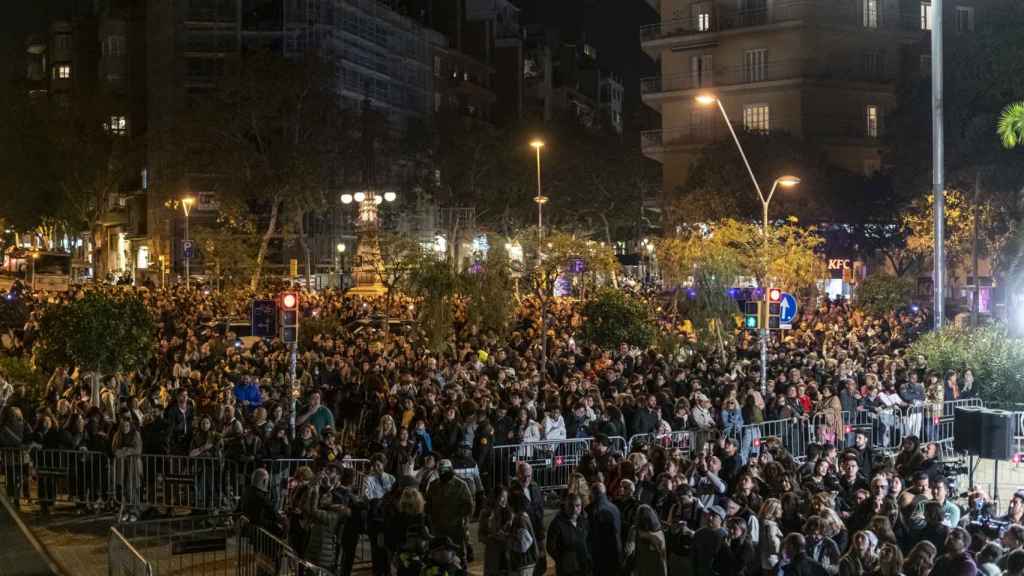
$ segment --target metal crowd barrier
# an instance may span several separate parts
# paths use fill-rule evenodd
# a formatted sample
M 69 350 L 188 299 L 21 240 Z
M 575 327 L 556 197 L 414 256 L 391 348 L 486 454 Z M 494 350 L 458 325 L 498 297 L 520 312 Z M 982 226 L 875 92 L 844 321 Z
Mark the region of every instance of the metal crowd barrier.
M 120 524 L 111 528 L 110 541 L 121 539 L 134 550 L 137 557 L 136 564 L 140 560 L 150 567 L 149 576 L 167 576 L 177 574 L 186 574 L 194 576 L 236 576 L 238 556 L 238 516 L 186 516 L 167 519 Z M 118 543 L 114 542 L 108 546 L 118 547 Z
M 512 478 L 515 473 L 515 468 L 518 462 L 528 462 L 533 469 L 533 480 L 542 491 L 560 490 L 567 488 L 572 474 L 580 463 L 584 455 L 590 451 L 591 438 L 567 440 L 535 442 L 494 447 L 492 455 L 494 470 L 492 477 L 495 481 Z
M 249 525 L 243 518 L 239 524 L 239 535 L 237 545 L 237 576 L 294 575 L 319 576 L 334 576 L 332 571 L 299 558 L 295 551 L 282 540 L 258 526 Z
M 108 568 L 108 576 L 153 576 L 153 571 L 151 565 L 124 537 L 116 527 L 111 527 L 110 535 L 107 548 Z

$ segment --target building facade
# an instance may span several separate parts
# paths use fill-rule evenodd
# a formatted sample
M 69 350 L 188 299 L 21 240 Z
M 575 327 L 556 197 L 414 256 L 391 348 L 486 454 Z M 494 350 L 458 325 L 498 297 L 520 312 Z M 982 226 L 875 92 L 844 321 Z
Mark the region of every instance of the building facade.
M 666 195 L 685 184 L 690 165 L 700 147 L 729 136 L 718 109 L 695 102 L 696 95 L 708 92 L 719 98 L 735 128 L 765 133 L 783 131 L 820 144 L 832 164 L 854 173 L 871 174 L 881 169 L 881 141 L 887 115 L 896 105 L 897 81 L 903 74 L 918 73 L 917 66 L 908 71 L 908 54 L 918 51 L 927 37 L 930 3 L 884 0 L 659 0 L 660 23 L 641 29 L 642 48 L 659 61 L 660 75 L 642 80 L 641 90 L 644 103 L 661 113 L 662 128 L 642 134 L 643 152 L 662 163 Z

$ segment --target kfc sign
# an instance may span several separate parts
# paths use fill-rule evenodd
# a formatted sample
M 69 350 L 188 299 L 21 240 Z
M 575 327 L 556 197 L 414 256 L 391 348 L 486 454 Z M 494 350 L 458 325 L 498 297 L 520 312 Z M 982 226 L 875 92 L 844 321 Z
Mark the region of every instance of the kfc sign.
M 851 259 L 828 259 L 828 268 L 830 271 L 837 270 L 847 270 L 852 267 L 852 263 Z

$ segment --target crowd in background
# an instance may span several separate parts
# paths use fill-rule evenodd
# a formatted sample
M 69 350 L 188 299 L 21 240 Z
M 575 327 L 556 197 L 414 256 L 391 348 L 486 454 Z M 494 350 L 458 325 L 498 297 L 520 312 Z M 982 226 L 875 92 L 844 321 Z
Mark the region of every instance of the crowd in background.
M 244 464 L 249 481 L 237 505 L 253 524 L 282 535 L 307 559 L 347 576 L 361 534 L 370 537 L 374 574 L 456 574 L 482 555 L 485 574 L 542 574 L 550 558 L 560 576 L 591 574 L 839 574 L 843 576 L 1022 573 L 1024 494 L 1015 500 L 1001 538 L 992 536 L 991 522 L 960 527 L 981 513 L 962 514 L 946 481 L 930 417 L 910 427 L 895 427 L 891 408 L 910 405 L 941 414 L 943 402 L 971 395 L 971 372 L 936 374 L 905 351 L 927 324 L 923 313 L 895 310 L 884 317 L 868 317 L 841 300 L 810 307 L 769 347 L 767 393 L 761 393 L 756 336 L 740 331 L 724 353 L 591 346 L 578 340 L 579 306 L 561 299 L 548 308 L 544 355 L 537 302 L 523 299 L 506 334 L 481 331 L 457 311 L 453 339 L 445 352 L 434 352 L 411 319 L 413 303 L 403 299 L 355 300 L 330 291 L 301 294 L 303 320 L 332 321 L 330 329 L 303 340 L 296 363 L 298 399 L 289 381 L 289 350 L 279 339 L 241 339 L 223 319 L 247 315 L 248 298 L 200 289 L 149 290 L 120 287 L 138 292 L 154 315 L 158 331 L 154 357 L 144 368 L 92 380 L 71 366 L 56 369 L 40 394 L 0 377 L 0 447 L 90 451 L 123 458 L 144 453 L 223 458 Z M 543 495 L 530 464 L 494 462 L 505 455 L 495 446 L 594 438 L 572 477 L 558 515 L 546 522 Z M 36 296 L 23 289 L 14 294 L 30 308 L 26 325 L 2 335 L 2 355 L 29 357 L 37 336 L 37 318 L 46 301 L 76 296 Z M 814 440 L 800 463 L 790 455 L 791 438 L 746 437 L 749 426 L 775 420 L 813 422 Z M 610 439 L 682 431 L 698 431 L 701 441 L 682 450 L 650 442 L 616 449 Z M 283 493 L 271 461 L 303 460 Z M 844 429 L 842 412 L 867 415 L 868 426 Z M 897 444 L 906 431 L 914 431 L 893 459 L 872 448 Z M 28 497 L 27 486 L 7 483 L 9 498 Z M 484 550 L 473 550 L 468 535 L 473 520 Z M 37 495 L 44 512 L 53 503 L 43 482 Z M 354 457 L 370 461 L 361 472 L 348 465 Z M 132 520 L 145 511 L 121 508 L 123 519 Z M 678 329 L 678 321 L 661 317 L 662 329 Z

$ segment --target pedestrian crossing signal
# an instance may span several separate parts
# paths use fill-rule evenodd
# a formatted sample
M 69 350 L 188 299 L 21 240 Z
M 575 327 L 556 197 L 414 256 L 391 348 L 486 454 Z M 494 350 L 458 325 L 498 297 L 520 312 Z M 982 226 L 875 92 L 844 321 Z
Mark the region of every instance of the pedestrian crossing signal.
M 744 328 L 748 330 L 758 330 L 760 327 L 761 307 L 762 303 L 759 301 L 749 301 L 745 303 Z
M 298 306 L 299 302 L 298 295 L 294 293 L 283 293 L 280 298 L 279 303 L 281 339 L 284 343 L 289 344 L 296 343 L 298 338 L 299 320 L 299 313 Z

